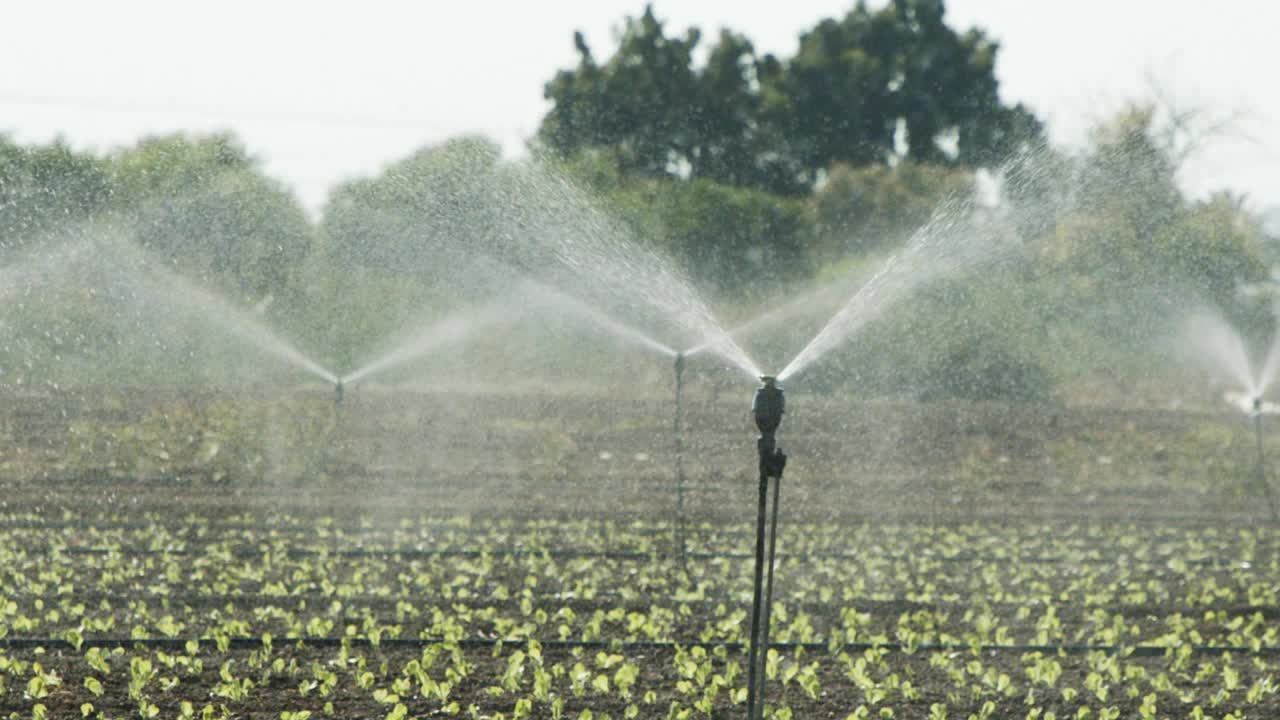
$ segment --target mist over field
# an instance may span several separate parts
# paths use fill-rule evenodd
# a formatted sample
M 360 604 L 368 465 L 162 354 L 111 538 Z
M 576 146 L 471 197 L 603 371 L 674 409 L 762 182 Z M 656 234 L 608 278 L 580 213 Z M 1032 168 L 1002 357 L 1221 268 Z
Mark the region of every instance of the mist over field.
M 1044 118 L 1001 94 L 999 38 L 952 22 L 937 0 L 898 0 L 815 22 L 786 57 L 764 52 L 739 32 L 675 27 L 651 7 L 625 20 L 608 54 L 575 34 L 573 63 L 545 80 L 546 113 L 518 157 L 478 133 L 426 145 L 370 175 L 348 178 L 313 212 L 231 130 L 150 136 L 105 152 L 0 139 L 0 716 L 10 717 L 722 718 L 1268 717 L 1277 711 L 1278 521 L 1272 466 L 1280 349 L 1274 312 L 1280 217 L 1229 187 L 1202 197 L 1185 191 L 1186 162 L 1222 128 L 1211 108 L 1188 112 L 1157 92 L 1100 115 L 1085 147 L 1055 147 Z

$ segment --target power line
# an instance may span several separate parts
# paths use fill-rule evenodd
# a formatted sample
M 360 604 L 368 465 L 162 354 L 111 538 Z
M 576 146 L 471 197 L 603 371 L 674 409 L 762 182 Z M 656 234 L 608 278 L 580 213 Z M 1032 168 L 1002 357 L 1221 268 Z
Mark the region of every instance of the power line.
M 0 106 L 5 104 L 47 108 L 87 109 L 121 113 L 159 113 L 227 118 L 235 116 L 245 116 L 259 118 L 280 124 L 334 126 L 365 130 L 398 131 L 427 131 L 430 123 L 408 119 L 393 120 L 370 115 L 354 115 L 324 111 L 303 111 L 263 108 L 233 107 L 175 102 L 160 102 L 120 98 L 51 96 L 5 93 L 0 95 Z

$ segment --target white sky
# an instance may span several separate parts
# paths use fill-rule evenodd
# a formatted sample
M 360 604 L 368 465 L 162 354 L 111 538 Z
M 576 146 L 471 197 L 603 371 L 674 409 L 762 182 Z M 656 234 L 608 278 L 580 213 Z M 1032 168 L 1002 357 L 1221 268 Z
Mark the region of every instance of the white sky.
M 518 153 L 546 110 L 541 89 L 557 70 L 575 63 L 571 32 L 583 29 L 598 58 L 609 56 L 621 17 L 642 13 L 643 2 L 612 0 L 353 2 L 341 3 L 226 0 L 220 2 L 27 0 L 4 7 L 5 37 L 0 46 L 0 130 L 23 142 L 46 141 L 60 134 L 77 147 L 108 150 L 149 134 L 179 130 L 233 129 L 272 174 L 294 188 L 309 208 L 320 208 L 329 187 L 345 178 L 369 174 L 425 145 L 465 132 L 484 132 Z M 1002 43 L 998 71 L 1005 100 L 1027 102 L 1048 124 L 1058 143 L 1079 144 L 1090 125 L 1134 98 L 1149 97 L 1151 76 L 1184 107 L 1203 107 L 1216 118 L 1235 117 L 1229 136 L 1211 144 L 1184 169 L 1183 184 L 1196 195 L 1226 188 L 1247 194 L 1255 208 L 1280 205 L 1280 100 L 1272 73 L 1280 71 L 1280 1 L 1254 0 L 949 0 L 947 16 L 952 27 L 981 26 Z M 843 16 L 854 1 L 656 0 L 655 9 L 670 34 L 696 24 L 710 41 L 724 25 L 747 35 L 762 50 L 790 56 L 800 33 L 822 18 Z

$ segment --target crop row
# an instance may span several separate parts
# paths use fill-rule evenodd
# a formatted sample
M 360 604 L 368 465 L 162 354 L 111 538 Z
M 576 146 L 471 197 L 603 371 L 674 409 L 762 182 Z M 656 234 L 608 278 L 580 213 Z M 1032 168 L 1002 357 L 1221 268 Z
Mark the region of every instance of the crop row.
M 740 712 L 746 692 L 742 650 L 725 646 L 680 646 L 621 652 L 610 649 L 548 648 L 536 642 L 479 649 L 442 641 L 415 650 L 347 645 L 324 649 L 301 647 L 266 638 L 257 649 L 241 651 L 192 642 L 171 651 L 134 646 L 47 651 L 24 658 L 0 654 L 0 710 L 38 717 L 239 717 L 268 706 L 282 718 L 323 717 L 620 718 L 710 718 Z M 1275 667 L 1268 658 L 1226 655 L 1200 659 L 1176 650 L 1157 658 L 1098 652 L 1070 656 L 1039 652 L 993 655 L 970 651 L 898 653 L 872 647 L 861 652 L 769 651 L 766 670 L 772 717 L 980 717 L 1072 718 L 1266 717 L 1276 709 Z
M 11 637 L 168 637 L 194 635 L 309 637 L 337 635 L 459 639 L 470 637 L 733 643 L 744 639 L 750 563 L 727 557 L 693 558 L 683 571 L 676 559 L 655 553 L 631 557 L 558 557 L 536 532 L 519 537 L 520 554 L 509 553 L 512 536 L 472 557 L 331 554 L 319 536 L 310 547 L 294 537 L 255 538 L 253 545 L 200 537 L 183 542 L 181 555 L 164 553 L 171 537 L 159 525 L 153 534 L 134 530 L 130 541 L 156 551 L 146 555 L 123 553 L 89 530 L 82 536 L 30 528 L 0 533 L 0 635 Z M 868 551 L 839 558 L 783 558 L 778 567 L 774 637 L 782 641 L 998 644 L 1209 645 L 1259 647 L 1276 645 L 1280 557 L 1219 567 L 1190 564 L 1185 558 L 1213 552 L 1216 543 L 1254 558 L 1263 532 L 1221 533 L 1158 543 L 1117 534 L 1114 546 L 1163 562 L 1131 563 L 1123 552 L 1111 563 L 1047 563 L 984 559 L 949 561 L 946 547 L 913 554 L 906 542 L 949 537 L 906 527 Z M 996 549 L 1003 528 L 989 528 L 985 544 Z M 615 528 L 615 541 L 640 543 Z M 876 554 L 897 543 L 900 556 Z M 955 532 L 948 542 L 966 543 L 966 537 Z M 81 553 L 87 541 L 101 552 Z
M 39 515 L 0 515 L 0 543 L 6 538 L 23 543 L 43 539 L 70 547 L 129 548 L 180 552 L 221 541 L 247 546 L 286 540 L 293 548 L 401 552 L 481 551 L 497 552 L 545 547 L 552 551 L 637 553 L 670 552 L 674 522 L 628 522 L 553 519 L 527 520 L 426 517 L 382 524 L 369 519 L 357 526 L 338 525 L 330 518 L 309 519 L 279 515 L 260 517 L 244 514 L 215 523 L 195 514 L 177 517 L 154 514 L 111 514 L 83 515 L 67 512 L 58 520 Z M 1280 553 L 1280 532 L 1265 528 L 1221 526 L 1196 529 L 1139 525 L 1049 525 L 1025 522 L 1002 522 L 997 533 L 989 522 L 948 525 L 869 523 L 850 525 L 787 522 L 784 517 L 779 539 L 781 552 L 795 556 L 868 554 L 880 556 L 926 555 L 944 558 L 977 558 L 1074 563 L 1101 562 L 1163 562 L 1175 556 L 1191 564 L 1208 561 L 1253 562 Z M 686 523 L 689 552 L 713 555 L 749 554 L 754 535 L 747 523 L 714 524 Z
M 745 690 L 743 651 L 750 598 L 750 526 L 690 524 L 687 562 L 672 555 L 672 522 L 549 521 L 435 517 L 347 526 L 332 520 L 283 515 L 209 519 L 152 514 L 67 513 L 0 516 L 0 664 L 0 713 L 29 717 L 240 717 L 269 706 L 273 717 L 423 717 L 708 718 L 740 713 Z M 965 524 L 948 526 L 788 524 L 776 581 L 773 638 L 768 671 L 773 717 L 1091 717 L 1276 716 L 1280 641 L 1280 533 L 1270 529 Z M 1073 654 L 1017 646 L 1106 646 Z

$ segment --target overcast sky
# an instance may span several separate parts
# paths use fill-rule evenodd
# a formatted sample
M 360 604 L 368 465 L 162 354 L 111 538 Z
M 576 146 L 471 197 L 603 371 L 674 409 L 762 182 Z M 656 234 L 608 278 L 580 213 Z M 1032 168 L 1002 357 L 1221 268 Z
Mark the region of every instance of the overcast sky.
M 320 208 L 329 187 L 345 178 L 371 173 L 422 146 L 462 133 L 483 132 L 518 153 L 547 109 L 541 90 L 557 69 L 574 64 L 572 32 L 582 28 L 598 57 L 608 57 L 622 16 L 642 13 L 644 3 L 607 0 L 404 2 L 222 2 L 28 0 L 4 6 L 5 37 L 0 50 L 0 130 L 23 142 L 46 141 L 60 134 L 77 147 L 106 151 L 151 133 L 233 129 L 272 174 L 294 188 L 309 208 Z M 982 26 L 1003 45 L 997 68 L 1005 100 L 1026 102 L 1047 122 L 1055 142 L 1079 146 L 1091 125 L 1132 99 L 1150 97 L 1152 79 L 1183 108 L 1203 108 L 1213 120 L 1231 119 L 1227 132 L 1184 168 L 1183 184 L 1196 195 L 1224 188 L 1247 194 L 1255 208 L 1280 205 L 1280 98 L 1272 75 L 1280 69 L 1280 2 L 1253 0 L 949 0 L 948 17 L 953 27 Z M 723 26 L 744 33 L 762 50 L 790 56 L 802 31 L 824 17 L 842 16 L 852 1 L 660 0 L 653 5 L 671 33 L 695 24 L 710 38 Z

